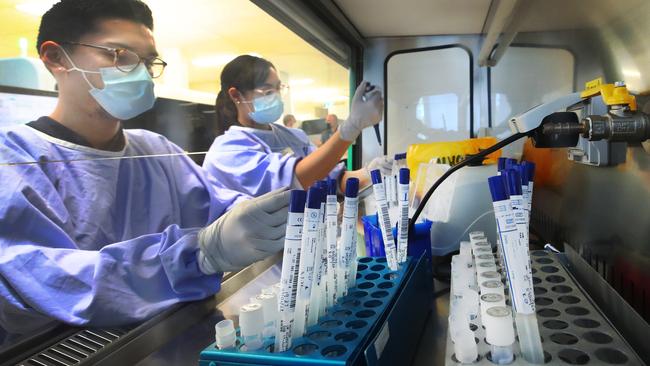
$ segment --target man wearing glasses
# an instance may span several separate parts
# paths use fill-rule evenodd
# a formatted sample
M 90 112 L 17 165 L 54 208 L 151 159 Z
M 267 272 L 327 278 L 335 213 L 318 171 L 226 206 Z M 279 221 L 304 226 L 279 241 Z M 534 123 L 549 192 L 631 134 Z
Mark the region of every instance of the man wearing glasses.
M 203 172 L 175 145 L 162 136 L 148 131 L 123 129 L 121 122 L 152 108 L 155 100 L 152 79 L 161 75 L 166 65 L 159 57 L 154 43 L 152 15 L 148 7 L 139 0 L 62 0 L 42 16 L 37 45 L 40 57 L 57 82 L 59 93 L 57 108 L 48 116 L 24 125 L 0 129 L 0 332 L 26 333 L 54 320 L 76 325 L 112 326 L 143 320 L 178 302 L 201 299 L 218 291 L 222 272 L 240 269 L 282 249 L 289 192 L 277 191 L 256 199 L 225 189 L 214 188 L 208 184 Z

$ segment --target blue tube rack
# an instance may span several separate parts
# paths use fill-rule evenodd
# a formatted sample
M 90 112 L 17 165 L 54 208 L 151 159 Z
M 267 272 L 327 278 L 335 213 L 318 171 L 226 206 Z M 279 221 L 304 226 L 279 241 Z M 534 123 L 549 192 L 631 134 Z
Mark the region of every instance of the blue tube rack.
M 236 348 L 219 350 L 213 342 L 201 352 L 199 366 L 261 365 L 370 365 L 391 364 L 392 360 L 387 363 L 379 360 L 390 360 L 393 356 L 388 353 L 395 353 L 402 357 L 412 354 L 424 322 L 420 321 L 429 310 L 433 293 L 430 262 L 425 256 L 415 259 L 409 257 L 397 272 L 392 272 L 387 266 L 385 258 L 363 257 L 359 259 L 356 286 L 348 290 L 348 295 L 338 300 L 315 325 L 308 327 L 305 336 L 295 339 L 290 350 L 277 353 L 271 352 L 274 339 L 266 340 L 262 349 L 248 352 L 242 349 L 243 344 L 239 336 Z

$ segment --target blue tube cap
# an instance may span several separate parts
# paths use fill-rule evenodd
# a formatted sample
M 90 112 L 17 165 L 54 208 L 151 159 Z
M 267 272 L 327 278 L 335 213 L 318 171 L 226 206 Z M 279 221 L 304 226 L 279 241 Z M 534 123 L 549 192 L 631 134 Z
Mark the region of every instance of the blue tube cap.
M 399 183 L 402 184 L 409 184 L 410 178 L 410 170 L 407 168 L 400 168 L 399 173 Z
M 359 186 L 359 179 L 357 178 L 351 177 L 353 178 L 348 178 L 346 182 L 346 189 L 345 196 L 351 198 L 355 198 L 358 196 Z
M 335 179 L 329 179 L 327 189 L 328 195 L 336 195 L 337 187 L 337 180 Z
M 323 181 L 319 181 L 319 187 L 321 190 L 321 202 L 324 203 L 325 203 L 327 199 L 327 195 L 329 187 L 328 180 L 321 180 Z
M 508 185 L 507 178 L 505 173 L 507 170 L 508 169 L 504 169 L 501 173 L 500 178 L 501 176 L 502 183 L 504 187 L 505 191 L 508 196 L 510 195 L 510 193 L 508 189 L 509 186 Z
M 505 162 L 505 169 L 510 169 L 516 167 L 518 164 L 517 160 L 515 159 L 508 158 Z
M 307 198 L 307 208 L 312 209 L 320 209 L 322 198 L 321 199 L 322 194 L 322 190 L 320 188 L 316 187 L 312 187 L 308 189 Z
M 494 176 L 488 178 L 489 187 L 492 197 L 493 202 L 503 201 L 504 200 L 509 199 L 503 180 L 501 176 Z
M 505 166 L 507 158 L 501 157 L 499 157 L 497 163 L 497 168 L 499 172 L 503 171 L 504 170 L 506 166 Z
M 289 212 L 302 213 L 304 212 L 306 200 L 307 193 L 303 190 L 291 190 L 290 197 Z
M 525 161 L 522 163 L 527 172 L 527 175 L 529 182 L 532 182 L 534 178 L 535 170 L 535 163 Z
M 372 181 L 373 184 L 377 184 L 382 183 L 381 173 L 379 169 L 375 169 L 370 172 Z
M 406 159 L 407 155 L 406 153 L 399 153 L 394 155 L 394 160 L 402 160 Z
M 509 195 L 522 195 L 522 187 L 521 178 L 519 173 L 517 169 L 506 169 L 505 173 L 507 184 L 507 188 Z
M 529 181 L 528 175 L 528 171 L 523 163 L 518 165 L 517 166 L 516 168 L 520 175 L 522 185 L 527 186 Z

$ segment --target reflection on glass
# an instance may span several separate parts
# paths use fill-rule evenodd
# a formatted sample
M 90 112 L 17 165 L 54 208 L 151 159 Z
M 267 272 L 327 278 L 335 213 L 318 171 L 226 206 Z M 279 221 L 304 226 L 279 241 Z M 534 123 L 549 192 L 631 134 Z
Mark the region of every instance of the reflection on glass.
M 406 151 L 409 144 L 439 141 L 451 141 L 469 138 L 470 67 L 468 54 L 462 48 L 449 48 L 443 49 L 411 52 L 392 56 L 389 60 L 387 68 L 387 113 L 386 117 L 388 133 L 387 144 L 389 155 Z

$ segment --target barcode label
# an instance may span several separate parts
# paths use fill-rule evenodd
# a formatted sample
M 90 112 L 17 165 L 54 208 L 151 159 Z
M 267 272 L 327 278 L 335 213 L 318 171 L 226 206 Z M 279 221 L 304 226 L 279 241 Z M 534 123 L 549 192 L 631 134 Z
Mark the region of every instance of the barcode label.
M 535 312 L 534 293 L 530 271 L 530 263 L 527 257 L 527 243 L 525 247 L 520 243 L 522 243 L 520 230 L 517 229 L 511 202 L 508 200 L 493 202 L 497 225 L 501 242 L 502 251 L 502 255 L 507 271 L 513 309 L 518 313 L 530 314 Z
M 300 259 L 300 254 L 303 225 L 303 213 L 289 213 L 287 229 L 285 235 L 285 243 L 281 279 L 281 287 L 279 297 L 278 307 L 279 311 L 283 311 L 295 308 L 296 293 L 298 285 L 298 274 Z
M 409 209 L 408 204 L 408 198 L 409 184 L 400 184 L 398 188 L 399 188 L 399 199 L 400 215 L 400 219 L 398 227 L 398 262 L 401 263 L 405 262 L 407 258 L 408 236 L 408 219 L 409 221 L 408 213 Z
M 384 242 L 384 247 L 389 268 L 394 271 L 398 270 L 395 244 L 392 232 L 392 228 L 388 211 L 388 206 L 386 200 L 385 189 L 383 183 L 373 184 L 374 195 L 378 209 L 380 228 L 381 229 Z
M 320 219 L 319 209 L 306 209 L 305 214 L 300 258 L 299 273 L 299 282 L 297 296 L 308 301 L 310 296 L 314 278 L 314 267 L 316 259 L 320 225 L 319 224 L 319 217 Z

